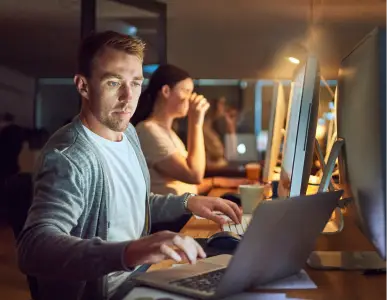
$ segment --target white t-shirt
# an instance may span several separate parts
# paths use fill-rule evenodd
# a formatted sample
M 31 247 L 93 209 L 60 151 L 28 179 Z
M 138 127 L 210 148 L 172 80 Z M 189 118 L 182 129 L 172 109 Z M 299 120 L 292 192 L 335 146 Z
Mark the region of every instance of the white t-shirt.
M 177 195 L 181 195 L 187 192 L 197 194 L 197 186 L 183 182 L 167 176 L 158 172 L 153 166 L 176 153 L 178 153 L 185 158 L 187 158 L 188 154 L 184 144 L 173 130 L 169 130 L 150 120 L 139 123 L 136 127 L 136 130 L 140 141 L 141 147 L 147 163 L 151 179 L 151 192 L 164 195 L 170 193 Z
M 96 143 L 101 154 L 104 159 L 104 163 L 107 168 L 106 170 L 109 181 L 111 200 L 108 204 L 109 220 L 109 224 L 107 240 L 117 242 L 133 240 L 140 238 L 145 222 L 146 194 L 146 186 L 142 171 L 135 152 L 127 137 L 123 134 L 123 139 L 119 142 L 114 142 L 106 139 L 94 133 L 84 126 L 87 135 Z M 109 295 L 129 276 L 129 272 L 115 272 L 108 275 L 109 289 Z

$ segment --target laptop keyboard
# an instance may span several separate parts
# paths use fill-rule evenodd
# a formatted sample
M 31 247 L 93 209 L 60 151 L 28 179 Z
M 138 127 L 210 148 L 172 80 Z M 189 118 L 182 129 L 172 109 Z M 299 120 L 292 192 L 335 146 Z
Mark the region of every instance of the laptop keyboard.
M 247 228 L 251 220 L 252 215 L 246 215 L 243 215 L 241 224 L 229 223 L 223 225 L 222 228 L 223 231 L 230 231 L 236 234 L 243 235 Z
M 204 292 L 211 293 L 215 292 L 215 290 L 225 272 L 226 268 L 199 275 L 181 279 L 173 281 L 169 283 L 182 287 L 197 290 Z

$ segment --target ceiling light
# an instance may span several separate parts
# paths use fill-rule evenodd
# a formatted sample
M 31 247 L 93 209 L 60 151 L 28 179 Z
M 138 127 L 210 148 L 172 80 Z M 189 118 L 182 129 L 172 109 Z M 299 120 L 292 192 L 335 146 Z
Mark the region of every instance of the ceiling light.
M 291 63 L 295 64 L 299 64 L 300 62 L 300 60 L 294 57 L 288 57 L 288 59 Z

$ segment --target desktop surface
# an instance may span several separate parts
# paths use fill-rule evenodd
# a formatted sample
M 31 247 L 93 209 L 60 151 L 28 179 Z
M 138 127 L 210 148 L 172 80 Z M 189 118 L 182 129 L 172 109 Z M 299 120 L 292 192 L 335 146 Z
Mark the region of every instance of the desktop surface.
M 205 171 L 205 177 L 241 177 L 245 178 L 246 176 L 245 164 L 241 162 L 228 162 L 227 166 L 209 168 L 207 167 Z
M 288 290 L 284 291 L 289 298 L 308 299 L 365 299 L 382 300 L 386 299 L 386 275 L 371 275 L 367 276 L 363 275 L 361 271 L 337 271 L 315 270 L 305 265 L 304 269 L 319 288 L 307 290 Z M 345 225 L 344 229 L 341 233 L 332 235 L 320 235 L 317 241 L 315 249 L 320 251 L 329 250 L 339 250 L 350 251 L 361 250 L 370 251 L 374 250 L 372 244 L 368 241 L 355 224 L 352 215 L 345 215 Z M 217 232 L 221 231 L 221 227 L 213 222 L 208 220 L 192 217 L 182 230 L 182 233 L 195 238 L 207 238 Z M 154 270 L 168 268 L 175 264 L 172 260 L 168 260 L 152 266 L 149 270 Z M 235 190 L 225 189 L 213 189 L 209 196 L 219 196 L 226 192 L 235 192 Z M 307 191 L 311 193 L 316 191 L 315 186 L 313 186 Z M 276 292 L 271 290 L 270 292 Z

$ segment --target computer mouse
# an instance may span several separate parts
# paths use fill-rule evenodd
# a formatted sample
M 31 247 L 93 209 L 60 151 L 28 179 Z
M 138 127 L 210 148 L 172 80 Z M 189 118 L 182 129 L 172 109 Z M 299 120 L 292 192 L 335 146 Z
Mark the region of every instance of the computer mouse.
M 241 236 L 232 232 L 226 231 L 222 231 L 214 234 L 210 237 L 207 240 L 207 246 L 221 250 L 235 250 L 242 238 Z
M 240 206 L 241 206 L 241 199 L 240 194 L 236 193 L 233 193 L 229 192 L 224 194 L 219 198 L 225 199 L 231 201 L 236 204 Z

